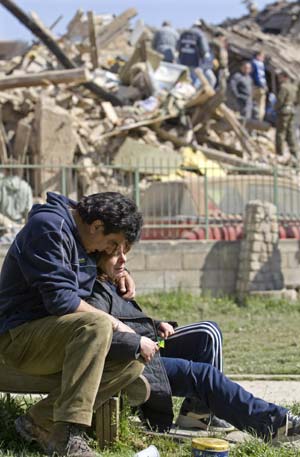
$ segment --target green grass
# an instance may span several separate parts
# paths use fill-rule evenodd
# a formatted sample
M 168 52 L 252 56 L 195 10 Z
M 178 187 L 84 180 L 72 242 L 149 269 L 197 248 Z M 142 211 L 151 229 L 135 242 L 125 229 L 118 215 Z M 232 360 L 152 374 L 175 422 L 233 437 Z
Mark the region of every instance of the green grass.
M 259 300 L 254 298 L 249 301 L 246 307 L 238 307 L 231 298 L 219 299 L 208 298 L 182 293 L 170 293 L 166 295 L 149 295 L 140 298 L 139 302 L 150 315 L 157 318 L 170 319 L 176 319 L 180 325 L 201 320 L 212 320 L 217 322 L 222 329 L 224 340 L 224 360 L 225 372 L 239 374 L 245 373 L 258 374 L 300 374 L 300 340 L 299 336 L 300 326 L 300 302 L 292 303 L 285 301 Z
M 253 299 L 249 301 L 246 307 L 240 308 L 230 298 L 222 299 L 216 299 L 201 297 L 179 292 L 166 294 L 144 296 L 139 299 L 139 304 L 153 317 L 165 319 L 177 320 L 180 325 L 199 320 L 214 320 L 219 324 L 223 332 L 224 344 L 225 372 L 233 373 L 300 374 L 300 340 L 299 336 L 300 320 L 300 303 L 292 304 L 288 302 L 275 302 L 271 300 L 260 301 Z M 160 452 L 161 457 L 191 457 L 191 445 L 190 441 L 179 443 L 167 437 L 160 438 L 144 436 L 143 432 L 128 421 L 126 410 L 121 422 L 121 440 L 112 447 L 102 452 L 103 457 L 132 457 L 134 453 L 152 444 L 156 445 Z M 27 408 L 31 400 L 19 398 L 9 401 L 3 396 L 0 400 L 0 457 L 18 456 L 23 457 L 41 457 L 37 446 L 25 444 L 16 434 L 14 427 L 14 419 Z M 300 450 L 287 447 L 276 448 L 253 439 L 249 442 L 235 447 L 230 450 L 230 457 L 291 457 L 300 456 Z M 293 406 L 294 412 L 300 413 L 300 404 Z

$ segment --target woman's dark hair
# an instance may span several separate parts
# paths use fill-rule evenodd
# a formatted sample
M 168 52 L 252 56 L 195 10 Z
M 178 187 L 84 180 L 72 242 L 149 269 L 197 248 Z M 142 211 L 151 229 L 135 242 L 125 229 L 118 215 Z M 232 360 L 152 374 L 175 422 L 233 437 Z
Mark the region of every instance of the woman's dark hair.
M 96 220 L 101 220 L 104 225 L 104 234 L 106 235 L 112 233 L 123 233 L 126 239 L 131 243 L 138 241 L 143 223 L 142 215 L 139 211 L 134 201 L 117 192 L 104 192 L 82 197 L 78 203 L 76 208 L 83 222 L 90 224 Z

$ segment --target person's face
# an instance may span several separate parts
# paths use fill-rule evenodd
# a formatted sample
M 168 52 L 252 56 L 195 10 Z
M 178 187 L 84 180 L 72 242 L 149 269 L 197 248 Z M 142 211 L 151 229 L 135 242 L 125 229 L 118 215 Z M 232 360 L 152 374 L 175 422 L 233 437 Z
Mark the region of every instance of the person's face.
M 263 62 L 265 59 L 265 55 L 261 53 L 256 56 L 257 60 L 258 60 Z
M 251 73 L 252 69 L 250 63 L 245 63 L 244 66 L 243 64 L 241 69 L 242 71 L 245 75 L 249 75 Z
M 114 280 L 122 275 L 124 272 L 127 258 L 126 255 L 129 251 L 131 247 L 128 242 L 123 242 L 117 249 L 114 253 L 110 254 L 105 253 L 101 254 L 98 265 L 102 273 L 106 274 L 110 279 Z
M 121 233 L 116 233 L 104 234 L 104 227 L 102 222 L 98 220 L 87 226 L 86 232 L 82 238 L 83 244 L 87 253 L 90 254 L 98 252 L 104 252 L 110 255 L 116 251 L 120 245 L 125 244 L 125 236 Z

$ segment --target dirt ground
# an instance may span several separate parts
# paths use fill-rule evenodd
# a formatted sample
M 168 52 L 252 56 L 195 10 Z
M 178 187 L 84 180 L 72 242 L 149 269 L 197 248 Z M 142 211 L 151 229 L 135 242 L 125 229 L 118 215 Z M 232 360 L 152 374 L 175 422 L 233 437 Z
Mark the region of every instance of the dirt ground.
M 291 405 L 296 402 L 299 403 L 300 401 L 300 379 L 298 380 L 282 380 L 278 381 L 270 380 L 258 380 L 236 381 L 240 384 L 247 390 L 254 394 L 256 396 L 264 399 L 271 402 L 278 403 L 284 405 Z

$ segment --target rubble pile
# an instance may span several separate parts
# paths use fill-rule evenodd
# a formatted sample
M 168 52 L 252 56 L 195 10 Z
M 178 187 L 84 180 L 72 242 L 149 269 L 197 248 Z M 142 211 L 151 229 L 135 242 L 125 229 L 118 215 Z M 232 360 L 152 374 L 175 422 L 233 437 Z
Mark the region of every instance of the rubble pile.
M 192 84 L 186 67 L 161 61 L 163 56 L 151 48 L 152 31 L 140 19 L 132 29 L 130 20 L 138 13 L 131 7 L 119 16 L 99 15 L 78 11 L 69 24 L 65 35 L 59 38 L 43 24 L 35 13 L 25 20 L 39 30 L 36 41 L 18 56 L 0 61 L 0 164 L 41 164 L 49 167 L 47 171 L 41 170 L 30 178 L 35 196 L 42 195 L 46 189 L 59 190 L 61 182 L 57 169 L 51 167 L 77 165 L 79 193 L 88 193 L 107 188 L 130 192 L 126 171 L 139 167 L 145 184 L 155 176 L 163 161 L 170 167 L 191 169 L 190 162 L 199 174 L 208 160 L 210 165 L 218 162 L 224 173 L 233 167 L 248 164 L 270 167 L 275 163 L 274 128 L 264 122 L 250 120 L 244 125 L 236 114 L 224 102 L 224 95 L 214 91 L 200 70 L 197 75 L 201 81 L 201 88 L 196 90 Z M 270 71 L 290 66 L 292 75 L 300 74 L 300 58 L 296 46 L 289 39 L 266 34 L 256 28 L 243 27 L 236 24 L 224 24 L 224 30 L 228 39 L 232 65 L 252 52 L 256 44 L 264 43 Z M 200 162 L 195 159 L 200 150 L 203 158 Z M 207 26 L 207 33 L 213 33 L 214 28 Z M 115 165 L 113 169 L 106 169 L 105 164 Z

